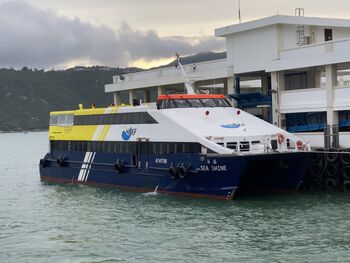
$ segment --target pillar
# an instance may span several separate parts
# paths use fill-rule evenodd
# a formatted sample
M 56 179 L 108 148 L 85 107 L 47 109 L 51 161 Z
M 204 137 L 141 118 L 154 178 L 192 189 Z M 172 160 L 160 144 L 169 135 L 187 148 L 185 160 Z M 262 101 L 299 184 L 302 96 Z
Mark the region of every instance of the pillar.
M 143 103 L 150 103 L 150 99 L 151 101 L 150 96 L 150 90 L 149 89 L 145 89 L 144 92 L 144 96 Z
M 271 87 L 272 107 L 272 122 L 275 126 L 282 127 L 282 118 L 284 118 L 281 113 L 280 110 L 280 94 L 284 89 L 284 72 L 272 72 L 271 75 L 271 81 L 272 89 Z
M 327 104 L 327 124 L 330 125 L 338 125 L 339 121 L 338 116 L 338 112 L 334 110 L 334 89 L 337 85 L 337 67 L 334 63 L 334 65 L 326 65 L 326 84 Z
M 270 75 L 266 74 L 262 77 L 261 78 L 262 92 L 265 96 L 266 95 L 268 94 L 270 89 L 269 85 L 269 76 Z M 270 118 L 270 114 L 269 110 L 272 110 L 268 107 L 263 107 L 262 110 L 262 115 L 264 120 L 267 121 L 271 121 Z
M 121 103 L 120 93 L 118 92 L 114 92 L 113 96 L 114 94 L 114 105 L 120 105 Z
M 321 75 L 322 71 L 320 69 L 316 68 L 314 72 L 314 87 L 317 88 L 321 88 Z
M 231 94 L 235 94 L 234 83 L 234 77 L 228 77 L 224 83 L 224 91 L 226 94 L 227 95 Z
M 157 90 L 158 96 L 159 96 L 165 93 L 165 91 L 163 87 L 162 86 L 158 86 Z
M 132 105 L 133 105 L 133 97 L 134 99 L 133 95 L 133 91 L 131 90 L 129 90 L 129 104 Z

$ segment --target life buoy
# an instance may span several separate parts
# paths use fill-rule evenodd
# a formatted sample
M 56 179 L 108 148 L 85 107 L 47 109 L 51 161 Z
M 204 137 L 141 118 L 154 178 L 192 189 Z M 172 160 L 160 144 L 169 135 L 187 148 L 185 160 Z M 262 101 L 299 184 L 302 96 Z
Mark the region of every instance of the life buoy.
M 123 162 L 122 162 L 118 159 L 116 163 L 115 162 L 114 167 L 117 172 L 117 173 L 121 173 L 123 168 Z
M 177 169 L 173 166 L 172 166 L 170 167 L 169 167 L 168 171 L 171 178 L 172 179 L 177 179 L 178 177 Z
M 285 136 L 281 133 L 280 132 L 277 136 L 277 140 L 279 144 L 282 144 L 285 140 Z

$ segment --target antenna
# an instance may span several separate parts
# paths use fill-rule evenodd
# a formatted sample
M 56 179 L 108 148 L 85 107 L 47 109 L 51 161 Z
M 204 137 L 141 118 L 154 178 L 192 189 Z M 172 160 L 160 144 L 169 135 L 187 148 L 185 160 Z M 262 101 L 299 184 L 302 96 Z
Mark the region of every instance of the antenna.
M 238 13 L 239 19 L 239 23 L 241 23 L 241 13 L 240 4 L 240 0 L 238 0 Z
M 180 60 L 180 55 L 177 53 L 176 52 L 176 57 L 178 65 L 181 70 L 184 80 L 184 82 L 187 92 L 187 94 L 195 94 L 193 86 L 193 82 L 192 84 L 189 79 L 186 75 L 186 73 Z

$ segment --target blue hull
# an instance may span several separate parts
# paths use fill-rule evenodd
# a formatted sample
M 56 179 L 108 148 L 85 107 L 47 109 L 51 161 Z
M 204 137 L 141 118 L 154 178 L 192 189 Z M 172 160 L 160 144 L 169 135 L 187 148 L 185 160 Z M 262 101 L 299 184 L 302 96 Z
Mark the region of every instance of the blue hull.
M 117 187 L 140 191 L 152 191 L 157 188 L 158 192 L 201 197 L 209 197 L 223 199 L 232 199 L 238 189 L 243 191 L 258 190 L 270 190 L 293 191 L 297 189 L 309 168 L 309 162 L 304 153 L 275 154 L 247 156 L 235 156 L 184 154 L 138 156 L 127 154 L 103 153 L 67 152 L 53 151 L 41 160 L 40 169 L 41 180 L 49 182 L 64 182 Z M 173 178 L 169 172 L 169 167 L 177 168 L 182 164 L 188 171 L 183 178 Z

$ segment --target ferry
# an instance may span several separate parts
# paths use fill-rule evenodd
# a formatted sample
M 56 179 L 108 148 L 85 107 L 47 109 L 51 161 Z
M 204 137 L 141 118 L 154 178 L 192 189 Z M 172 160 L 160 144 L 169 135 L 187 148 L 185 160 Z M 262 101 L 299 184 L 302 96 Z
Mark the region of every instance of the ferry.
M 132 105 L 113 105 L 106 108 L 85 108 L 80 104 L 78 110 L 51 112 L 49 132 L 50 150 L 40 161 L 40 176 L 42 181 L 107 186 L 144 192 L 154 191 L 171 194 L 222 199 L 232 199 L 240 193 L 255 191 L 296 191 L 301 184 L 310 164 L 307 155 L 310 145 L 296 136 L 241 110 L 234 107 L 232 102 L 222 94 L 195 94 L 186 81 L 187 94 L 176 94 L 160 95 L 156 103 L 145 104 L 136 102 Z

